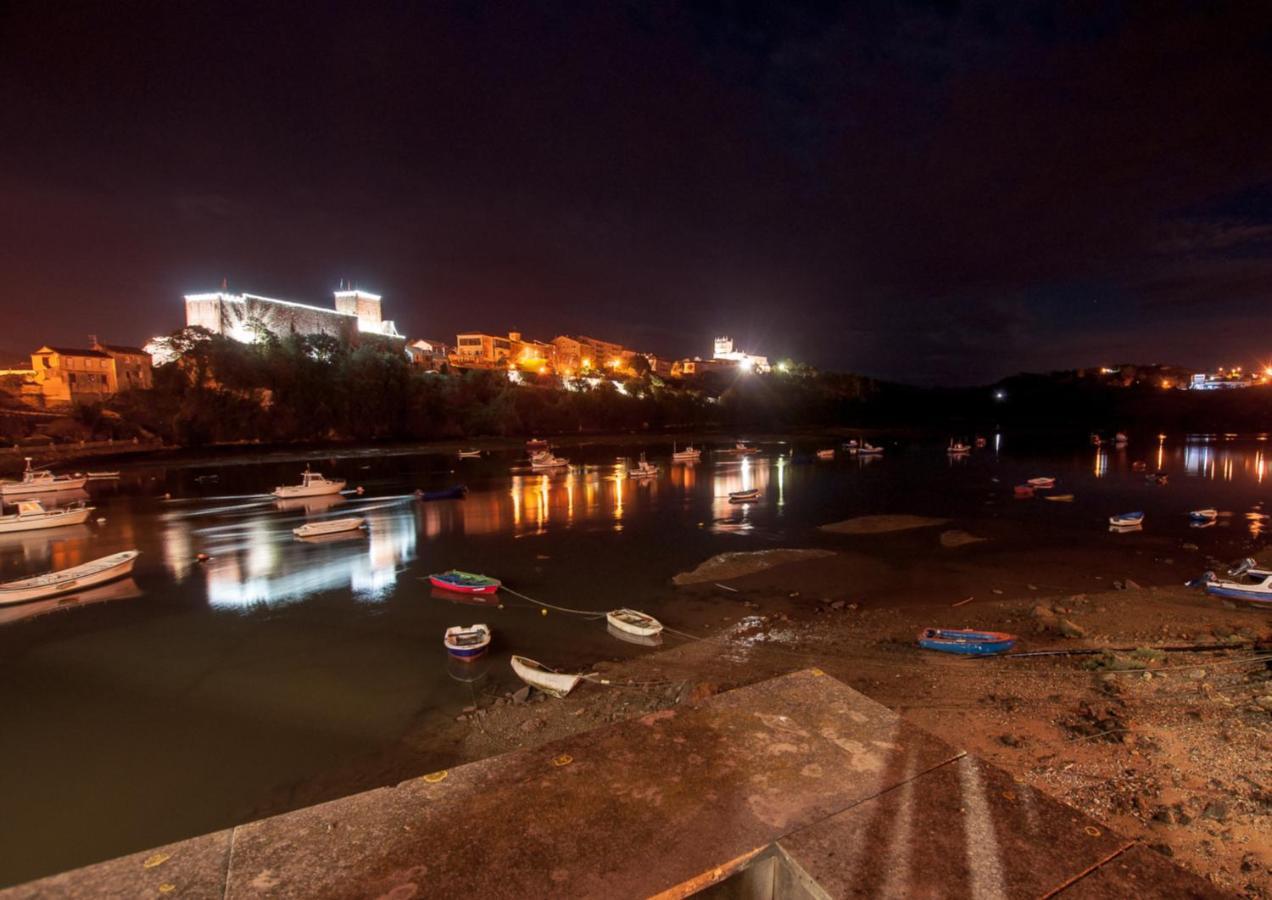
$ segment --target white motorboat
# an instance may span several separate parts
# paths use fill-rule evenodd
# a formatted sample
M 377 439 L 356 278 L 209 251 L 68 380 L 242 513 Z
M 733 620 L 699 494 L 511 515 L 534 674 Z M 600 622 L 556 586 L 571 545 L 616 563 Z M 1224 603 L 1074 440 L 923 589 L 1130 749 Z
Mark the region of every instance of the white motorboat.
M 875 446 L 867 442 L 863 442 L 857 449 L 855 453 L 859 456 L 875 456 L 882 455 L 885 450 L 881 447 Z
M 701 457 L 702 451 L 690 445 L 682 449 L 677 449 L 673 443 L 673 451 L 671 458 L 673 462 L 697 462 Z
M 661 623 L 653 617 L 639 611 L 625 608 L 610 611 L 606 615 L 607 623 L 617 629 L 635 635 L 645 637 L 651 637 L 660 633 L 663 628 Z
M 482 451 L 477 449 L 458 450 L 458 459 L 465 459 L 480 458 L 482 455 Z
M 451 657 L 462 660 L 472 660 L 485 654 L 491 641 L 491 630 L 486 624 L 476 624 L 469 626 L 454 626 L 446 629 L 444 633 L 444 645 Z
M 637 478 L 655 477 L 658 473 L 658 467 L 648 462 L 644 453 L 641 453 L 637 466 L 628 469 L 628 477 Z
M 361 517 L 348 517 L 307 523 L 294 529 L 292 534 L 301 538 L 307 538 L 355 531 L 366 527 L 365 519 Z
M 47 469 L 33 469 L 31 457 L 25 457 L 26 467 L 20 481 L 8 480 L 0 481 L 0 497 L 8 498 L 43 493 L 77 490 L 83 488 L 89 478 L 84 475 L 69 476 L 65 475 L 55 475 Z
M 748 490 L 735 491 L 728 494 L 728 499 L 730 503 L 746 503 L 758 500 L 761 492 L 757 489 L 750 489 Z
M 737 455 L 752 455 L 757 454 L 760 452 L 758 448 L 748 445 L 744 442 L 738 441 L 730 452 Z
M 339 493 L 346 485 L 346 481 L 342 479 L 328 479 L 319 473 L 313 472 L 307 467 L 302 474 L 302 479 L 299 485 L 277 486 L 271 494 L 280 499 L 329 495 Z
M 37 530 L 82 524 L 86 522 L 95 508 L 84 505 L 82 501 L 78 501 L 64 508 L 48 510 L 37 500 L 26 500 L 17 502 L 17 513 L 0 516 L 0 533 L 7 533 Z
M 568 467 L 570 461 L 566 458 L 556 456 L 549 450 L 542 450 L 532 454 L 530 460 L 531 469 L 540 470 L 554 469 Z
M 559 698 L 564 698 L 575 688 L 583 676 L 556 672 L 536 661 L 525 657 L 514 655 L 511 659 L 511 665 L 514 671 L 521 680 L 532 687 Z
M 118 553 L 59 571 L 0 584 L 0 605 L 26 602 L 81 590 L 128 575 L 132 570 L 139 551 L 131 550 Z
M 817 459 L 822 460 L 833 460 L 835 457 L 835 449 L 823 449 L 817 451 L 816 454 Z

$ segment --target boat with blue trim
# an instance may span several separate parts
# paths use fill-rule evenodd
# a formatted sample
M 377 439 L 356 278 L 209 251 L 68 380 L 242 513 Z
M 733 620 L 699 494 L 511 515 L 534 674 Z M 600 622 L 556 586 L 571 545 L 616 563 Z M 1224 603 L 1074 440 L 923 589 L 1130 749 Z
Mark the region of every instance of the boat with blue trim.
M 1013 648 L 1017 640 L 1016 636 L 1008 633 L 967 629 L 951 629 L 927 628 L 918 634 L 918 645 L 925 649 L 962 655 L 989 656 L 1005 653 Z
M 447 629 L 444 634 L 444 644 L 449 654 L 456 659 L 465 660 L 473 660 L 485 654 L 491 641 L 491 630 L 486 624 L 475 624 L 470 626 L 454 626 Z

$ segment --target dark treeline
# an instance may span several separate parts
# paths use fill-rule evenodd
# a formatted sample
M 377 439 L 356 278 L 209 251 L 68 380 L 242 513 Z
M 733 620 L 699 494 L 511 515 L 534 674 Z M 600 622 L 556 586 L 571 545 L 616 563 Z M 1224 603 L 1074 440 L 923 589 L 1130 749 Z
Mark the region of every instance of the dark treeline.
M 405 355 L 377 343 L 352 347 L 326 337 L 264 335 L 251 345 L 188 328 L 171 338 L 179 359 L 156 369 L 154 390 L 120 395 L 109 406 L 125 422 L 184 447 L 243 440 L 274 442 L 341 440 L 421 440 L 458 437 L 720 428 L 794 429 L 856 420 L 876 385 L 867 379 L 846 375 L 820 374 L 806 369 L 767 376 L 714 372 L 681 382 L 666 381 L 647 374 L 626 380 L 573 381 L 569 390 L 557 376 L 521 374 L 514 384 L 505 371 L 477 370 L 444 374 L 425 372 L 411 366 Z

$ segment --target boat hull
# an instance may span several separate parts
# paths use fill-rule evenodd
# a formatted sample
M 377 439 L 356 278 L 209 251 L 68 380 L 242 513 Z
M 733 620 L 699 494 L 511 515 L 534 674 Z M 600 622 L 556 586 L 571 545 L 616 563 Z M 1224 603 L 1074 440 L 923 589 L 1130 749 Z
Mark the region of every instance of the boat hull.
M 85 486 L 89 479 L 86 477 L 58 479 L 46 482 L 7 482 L 0 486 L 0 496 L 5 498 L 64 492 L 79 490 Z
M 439 575 L 429 575 L 429 582 L 438 589 L 460 594 L 478 596 L 486 596 L 495 594 L 501 585 L 499 581 L 492 579 L 490 584 L 467 584 L 449 580 Z
M 276 487 L 272 494 L 275 498 L 284 499 L 325 496 L 337 494 L 344 489 L 346 481 L 334 481 L 322 484 L 305 486 L 296 485 Z
M 519 678 L 528 685 L 557 698 L 565 698 L 577 685 L 582 676 L 547 671 L 534 661 L 514 655 L 511 659 L 511 666 Z
M 926 629 L 918 634 L 918 645 L 925 649 L 960 655 L 977 656 L 991 656 L 1005 653 L 1014 647 L 1017 639 L 1014 635 L 997 632 L 979 632 L 966 630 Z
M 314 523 L 308 523 L 292 530 L 295 537 L 308 538 L 346 533 L 359 530 L 365 526 L 365 519 L 357 517 Z
M 448 629 L 444 637 L 444 645 L 449 655 L 454 659 L 466 661 L 474 660 L 486 654 L 491 641 L 491 633 L 488 627 L 481 625 L 476 625 L 465 628 L 459 627 L 452 629 Z M 460 638 L 475 634 L 481 635 L 478 641 L 465 643 Z
M 8 517 L 0 518 L 0 534 L 32 531 L 84 524 L 94 510 L 93 506 L 80 509 L 71 510 L 64 512 L 52 512 L 45 515 L 35 516 L 19 516 L 7 521 Z
M 1222 582 L 1211 582 L 1203 586 L 1206 594 L 1224 599 L 1236 600 L 1257 605 L 1266 608 L 1272 608 L 1272 592 L 1254 589 L 1250 586 L 1244 586 Z
M 139 551 L 128 551 L 47 575 L 11 582 L 0 586 L 0 605 L 22 603 L 74 592 L 121 578 L 131 573 Z
M 614 628 L 632 635 L 642 637 L 652 637 L 658 635 L 663 629 L 662 624 L 652 617 L 629 610 L 615 610 L 606 614 L 607 623 Z

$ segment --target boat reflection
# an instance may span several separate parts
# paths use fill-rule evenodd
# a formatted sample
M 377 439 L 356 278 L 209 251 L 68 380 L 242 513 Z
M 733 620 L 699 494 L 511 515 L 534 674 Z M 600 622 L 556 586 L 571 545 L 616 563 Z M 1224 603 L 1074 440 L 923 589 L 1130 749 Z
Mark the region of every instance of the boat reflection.
M 464 594 L 458 592 L 445 590 L 430 586 L 429 597 L 434 600 L 470 606 L 475 606 L 491 608 L 502 608 L 502 603 L 497 595 L 486 595 Z
M 273 501 L 275 508 L 281 511 L 300 511 L 308 515 L 314 515 L 331 509 L 347 502 L 347 498 L 339 494 L 321 496 L 294 498 L 278 498 Z
M 7 624 L 48 614 L 109 601 L 131 599 L 141 596 L 142 592 L 134 580 L 130 577 L 80 592 L 14 606 L 0 607 L 0 625 Z
M 654 647 L 661 646 L 662 642 L 662 638 L 661 634 L 655 635 L 638 635 L 622 630 L 607 622 L 607 631 L 611 636 L 628 643 L 649 647 Z
M 446 668 L 447 674 L 452 680 L 463 683 L 477 683 L 485 679 L 489 674 L 491 663 L 489 653 L 474 659 L 466 660 L 453 657 L 448 654 Z M 439 650 L 442 642 L 438 640 Z M 445 652 L 444 648 L 439 652 Z

